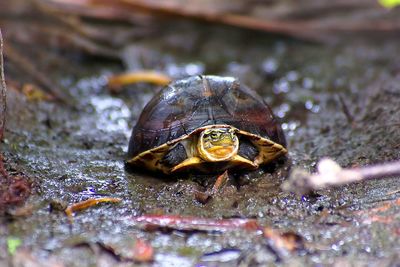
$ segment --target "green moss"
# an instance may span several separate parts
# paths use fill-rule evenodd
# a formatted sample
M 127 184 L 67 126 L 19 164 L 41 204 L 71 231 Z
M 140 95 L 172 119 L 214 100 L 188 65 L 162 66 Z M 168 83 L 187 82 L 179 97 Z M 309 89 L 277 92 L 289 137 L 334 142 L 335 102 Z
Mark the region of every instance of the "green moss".
M 7 248 L 8 252 L 10 255 L 14 255 L 18 247 L 22 244 L 22 240 L 20 238 L 14 237 L 8 237 L 7 240 Z
M 192 247 L 179 247 L 177 251 L 179 255 L 184 256 L 190 257 L 191 256 L 195 256 L 199 254 L 199 251 L 196 249 Z

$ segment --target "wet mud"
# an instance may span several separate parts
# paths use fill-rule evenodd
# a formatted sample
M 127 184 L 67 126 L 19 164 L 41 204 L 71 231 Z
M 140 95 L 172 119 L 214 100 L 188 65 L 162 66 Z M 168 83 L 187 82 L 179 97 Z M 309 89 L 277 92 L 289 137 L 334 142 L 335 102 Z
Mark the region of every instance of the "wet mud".
M 73 108 L 49 101 L 31 102 L 19 93 L 10 89 L 6 140 L 1 146 L 9 171 L 11 167 L 31 178 L 34 186 L 30 196 L 23 205 L 13 207 L 0 220 L 0 265 L 31 266 L 32 262 L 42 266 L 134 266 L 139 263 L 129 256 L 137 240 L 145 240 L 154 250 L 154 261 L 142 266 L 272 266 L 276 264 L 287 266 L 398 266 L 400 262 L 400 230 L 399 177 L 363 182 L 315 192 L 302 196 L 281 191 L 280 186 L 294 165 L 313 171 L 318 160 L 329 156 L 345 167 L 349 167 L 391 161 L 400 158 L 400 73 L 398 40 L 375 41 L 360 39 L 332 46 L 296 41 L 255 32 L 246 32 L 225 27 L 193 26 L 167 32 L 156 41 L 145 39 L 124 48 L 124 65 L 96 60 L 92 58 L 76 61 L 76 73 L 67 73 L 56 69 L 54 74 L 78 104 Z M 288 143 L 289 156 L 286 161 L 253 172 L 237 175 L 235 183 L 229 184 L 204 205 L 195 199 L 195 192 L 211 186 L 216 177 L 181 175 L 167 179 L 156 175 L 128 171 L 124 165 L 130 132 L 145 104 L 159 88 L 148 84 L 131 85 L 119 94 L 110 94 L 106 86 L 106 76 L 123 71 L 128 67 L 162 70 L 175 79 L 191 75 L 206 74 L 234 76 L 258 92 L 271 107 L 281 121 Z M 232 231 L 197 231 L 163 230 L 147 231 L 134 223 L 131 217 L 147 214 L 163 214 L 193 216 L 218 219 L 237 218 L 255 218 L 259 225 L 300 236 L 302 247 L 292 251 L 280 249 L 259 231 L 236 230 Z M 102 204 L 75 214 L 72 226 L 62 209 L 67 205 L 90 198 L 105 196 L 122 198 L 122 203 Z M 7 248 L 9 238 L 18 238 L 22 243 L 13 255 Z M 15 215 L 11 212 L 23 208 L 31 211 Z

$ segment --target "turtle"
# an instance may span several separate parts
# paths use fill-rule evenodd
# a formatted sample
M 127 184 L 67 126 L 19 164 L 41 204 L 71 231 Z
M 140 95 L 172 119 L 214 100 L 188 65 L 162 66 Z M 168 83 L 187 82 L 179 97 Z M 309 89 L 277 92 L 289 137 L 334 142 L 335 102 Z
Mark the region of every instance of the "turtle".
M 282 156 L 287 153 L 285 137 L 281 127 L 271 109 L 255 91 L 242 84 L 236 78 L 207 75 L 200 75 L 174 81 L 159 91 L 148 103 L 144 108 L 136 124 L 133 128 L 129 143 L 127 164 L 141 170 L 146 169 L 152 171 L 161 172 L 167 175 L 184 171 L 198 171 L 204 173 L 212 173 L 230 169 L 253 170 Z

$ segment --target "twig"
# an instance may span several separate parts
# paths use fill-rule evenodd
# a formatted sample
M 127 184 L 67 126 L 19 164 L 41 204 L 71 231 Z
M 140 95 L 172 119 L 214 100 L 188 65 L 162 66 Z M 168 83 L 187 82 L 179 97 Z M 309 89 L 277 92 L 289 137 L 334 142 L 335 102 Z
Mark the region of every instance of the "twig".
M 102 197 L 104 198 L 89 199 L 81 202 L 75 203 L 69 206 L 65 209 L 65 212 L 69 219 L 72 224 L 73 218 L 73 214 L 78 211 L 84 210 L 89 208 L 100 203 L 109 202 L 114 203 L 118 203 L 122 201 L 122 200 L 118 198 L 106 197 Z
M 347 121 L 351 124 L 353 124 L 355 122 L 354 117 L 351 113 L 342 95 L 340 94 L 338 94 L 338 97 L 339 101 L 342 106 L 342 110 L 344 114 L 346 117 Z
M 73 105 L 70 99 L 71 99 L 67 94 L 63 92 L 61 88 L 57 87 L 53 81 L 45 74 L 39 71 L 35 65 L 28 59 L 12 47 L 8 45 L 4 48 L 6 48 L 6 52 L 7 58 L 14 63 L 23 71 L 28 74 L 38 82 L 41 86 L 44 89 L 48 92 L 58 100 L 73 107 Z
M 199 191 L 195 192 L 195 199 L 200 202 L 200 203 L 205 204 L 220 191 L 221 191 L 221 189 L 225 187 L 227 183 L 229 178 L 228 172 L 227 169 L 224 173 L 218 176 L 215 183 L 211 189 L 207 189 L 205 192 L 201 192 Z
M 0 113 L 0 141 L 2 141 L 4 137 L 4 133 L 6 120 L 7 102 L 7 90 L 5 80 L 4 69 L 3 48 L 3 41 L 1 29 L 0 30 L 0 88 L 1 95 L 0 98 Z
M 390 176 L 399 175 L 400 177 L 400 161 L 359 168 L 345 169 L 341 168 L 336 162 L 330 159 L 322 159 L 317 166 L 318 172 L 314 174 L 311 174 L 301 169 L 294 169 L 289 178 L 282 186 L 283 190 L 304 194 L 312 190 L 323 189 L 332 186 L 352 183 L 353 182 L 361 181 L 371 179 L 386 178 Z
M 396 190 L 391 191 L 385 194 L 388 196 L 389 195 L 393 195 L 399 193 L 400 193 L 400 189 L 398 189 Z
M 123 74 L 115 75 L 108 78 L 108 86 L 112 92 L 116 92 L 120 91 L 122 86 L 143 82 L 162 86 L 166 86 L 171 82 L 171 78 L 165 74 L 159 72 L 148 70 L 144 70 L 142 71 L 138 71 L 130 72 Z
M 236 14 L 230 11 L 217 9 L 213 12 L 206 9 L 196 8 L 191 8 L 186 5 L 181 5 L 179 1 L 155 1 L 133 0 L 120 0 L 116 1 L 104 0 L 91 0 L 92 5 L 115 6 L 136 12 L 146 14 L 187 18 L 214 23 L 218 23 L 232 26 L 287 35 L 294 37 L 315 41 L 326 41 L 333 40 L 332 31 L 336 34 L 352 32 L 367 32 L 371 31 L 378 32 L 399 31 L 398 21 L 378 20 L 373 23 L 365 23 L 362 18 L 357 21 L 345 20 L 334 20 L 330 23 L 324 22 L 320 17 L 319 20 L 293 19 L 261 19 L 249 14 Z M 67 2 L 64 0 L 58 0 L 58 2 Z M 328 33 L 323 36 L 320 33 Z
M 215 184 L 213 186 L 210 191 L 210 195 L 214 195 L 220 191 L 227 183 L 229 179 L 228 171 L 226 170 L 224 173 L 217 177 Z
M 195 231 L 218 232 L 222 232 L 230 230 L 237 230 L 239 229 L 251 231 L 256 231 L 262 229 L 258 223 L 255 219 L 241 219 L 237 218 L 227 219 L 217 219 L 196 217 L 175 215 L 142 215 L 144 216 L 133 217 L 132 216 L 130 220 L 136 225 L 142 225 L 147 230 L 171 229 L 175 230 L 186 231 Z

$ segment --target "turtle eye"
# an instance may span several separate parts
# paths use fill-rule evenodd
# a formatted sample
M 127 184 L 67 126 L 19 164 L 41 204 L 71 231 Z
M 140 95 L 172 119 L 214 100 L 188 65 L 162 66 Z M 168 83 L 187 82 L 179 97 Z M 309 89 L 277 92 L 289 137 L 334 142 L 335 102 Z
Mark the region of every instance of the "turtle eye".
M 221 133 L 213 132 L 214 133 L 210 133 L 212 134 L 210 135 L 213 140 L 216 140 L 220 138 Z

